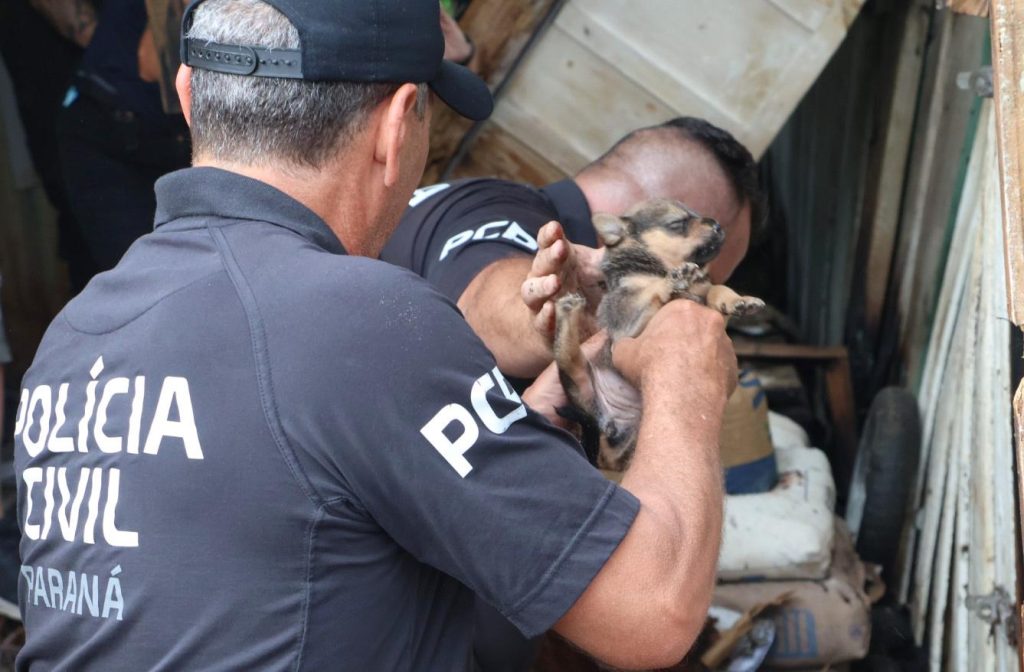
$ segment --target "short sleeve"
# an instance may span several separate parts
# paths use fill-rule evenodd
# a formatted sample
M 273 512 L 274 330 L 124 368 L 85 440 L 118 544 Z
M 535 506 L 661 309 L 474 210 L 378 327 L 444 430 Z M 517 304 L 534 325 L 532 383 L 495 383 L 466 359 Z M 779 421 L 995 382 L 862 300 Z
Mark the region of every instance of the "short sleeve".
M 305 394 L 277 395 L 286 432 L 315 453 L 325 499 L 344 499 L 347 493 L 395 542 L 419 560 L 453 576 L 497 609 L 528 637 L 549 629 L 577 600 L 626 534 L 640 506 L 631 494 L 605 479 L 587 463 L 574 439 L 527 408 L 496 368 L 495 362 L 458 313 L 454 305 L 413 275 L 392 268 L 385 276 L 350 289 L 357 299 L 341 311 L 332 331 L 333 353 L 322 353 L 315 371 L 304 377 Z M 293 383 L 281 389 L 298 390 Z
M 526 186 L 494 180 L 489 180 L 455 188 L 408 209 L 400 228 L 409 227 L 417 231 L 400 231 L 394 239 L 396 247 L 414 245 L 411 268 L 451 300 L 456 301 L 475 277 L 489 265 L 510 257 L 532 257 L 538 250 L 537 238 L 540 228 L 558 216 L 544 198 L 537 191 Z M 397 258 L 408 257 L 395 249 Z

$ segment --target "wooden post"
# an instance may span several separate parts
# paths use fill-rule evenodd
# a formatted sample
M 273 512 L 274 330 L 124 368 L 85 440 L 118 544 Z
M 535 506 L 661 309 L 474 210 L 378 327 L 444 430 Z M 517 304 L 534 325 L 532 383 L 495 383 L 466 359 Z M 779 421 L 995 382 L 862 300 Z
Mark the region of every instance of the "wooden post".
M 1009 315 L 1014 324 L 1021 326 L 1024 321 L 1024 223 L 1022 182 L 1024 178 L 1024 89 L 1024 17 L 1024 0 L 994 0 L 992 7 L 992 33 L 994 89 L 1002 194 L 1002 200 L 1008 286 Z
M 1024 321 L 1024 210 L 1022 184 L 1024 180 L 1024 41 L 1024 0 L 991 0 L 992 49 L 994 94 L 999 155 L 1008 306 L 1011 321 L 1019 328 Z M 1016 444 L 1015 470 L 1018 486 L 1018 503 L 1024 503 L 1024 480 L 1020 475 L 1024 464 L 1024 382 L 1016 393 L 1013 404 Z M 1018 544 L 1022 546 L 1021 528 L 1024 514 L 1023 510 L 1018 512 Z M 1021 665 L 1024 669 L 1024 637 L 1018 645 Z M 1021 597 L 1019 576 L 1016 599 Z M 1017 632 L 1022 632 L 1020 620 Z

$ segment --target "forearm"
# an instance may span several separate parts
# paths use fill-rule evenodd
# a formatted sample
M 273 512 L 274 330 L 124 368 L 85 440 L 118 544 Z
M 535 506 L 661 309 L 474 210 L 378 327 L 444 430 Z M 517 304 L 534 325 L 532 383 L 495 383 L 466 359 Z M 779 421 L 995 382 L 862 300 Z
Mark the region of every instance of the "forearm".
M 520 297 L 520 289 L 530 270 L 532 261 L 527 258 L 510 258 L 493 263 L 476 276 L 460 297 L 458 304 L 468 323 L 494 356 L 501 370 L 511 376 L 529 378 L 537 376 L 552 360 L 551 348 L 546 340 L 532 325 L 533 314 Z
M 659 389 L 657 380 L 652 380 L 644 391 L 645 410 L 634 458 L 622 481 L 622 486 L 638 497 L 642 505 L 642 513 L 652 517 L 652 526 L 657 526 L 658 532 L 645 541 L 651 545 L 651 557 L 661 559 L 663 563 L 651 562 L 651 575 L 660 582 L 659 590 L 675 594 L 670 598 L 684 610 L 680 615 L 688 619 L 695 638 L 702 625 L 713 590 L 722 528 L 723 489 L 719 442 L 722 418 L 726 401 L 725 394 L 693 395 L 687 404 L 679 404 L 678 384 L 667 382 Z
M 563 635 L 610 664 L 626 668 L 634 666 L 667 667 L 679 661 L 702 630 L 713 591 L 721 535 L 723 495 L 717 442 L 726 398 L 712 394 L 686 405 L 679 402 L 678 383 L 660 386 L 654 381 L 644 389 L 644 410 L 635 457 L 621 484 L 641 501 L 641 508 L 629 532 L 583 597 L 555 628 Z M 600 628 L 584 616 L 606 610 L 613 604 L 615 629 Z
M 31 6 L 46 18 L 51 25 L 62 35 L 82 48 L 87 47 L 91 40 L 97 25 L 97 13 L 94 5 L 88 0 L 30 0 Z

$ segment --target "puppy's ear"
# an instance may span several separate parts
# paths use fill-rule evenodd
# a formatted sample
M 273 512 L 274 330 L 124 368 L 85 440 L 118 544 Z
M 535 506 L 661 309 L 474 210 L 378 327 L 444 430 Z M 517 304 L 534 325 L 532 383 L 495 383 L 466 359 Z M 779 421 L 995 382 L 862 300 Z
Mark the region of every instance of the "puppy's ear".
M 628 234 L 628 223 L 624 220 L 616 216 L 605 213 L 595 213 L 592 219 L 593 224 L 602 242 L 608 247 L 614 247 L 620 243 Z

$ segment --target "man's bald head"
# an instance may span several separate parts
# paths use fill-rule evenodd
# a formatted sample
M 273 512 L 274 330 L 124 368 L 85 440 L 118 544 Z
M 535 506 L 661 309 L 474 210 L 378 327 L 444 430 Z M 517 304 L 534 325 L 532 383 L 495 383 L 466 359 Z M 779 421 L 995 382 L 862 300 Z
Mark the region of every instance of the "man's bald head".
M 703 120 L 683 116 L 658 126 L 634 131 L 621 140 L 603 156 L 582 171 L 576 178 L 593 211 L 621 214 L 640 201 L 656 198 L 669 198 L 681 201 L 700 214 L 717 219 L 726 230 L 727 239 L 719 258 L 709 266 L 713 279 L 720 283 L 728 277 L 746 254 L 752 222 L 757 227 L 763 218 L 764 200 L 759 186 L 757 167 L 748 150 L 729 133 Z

